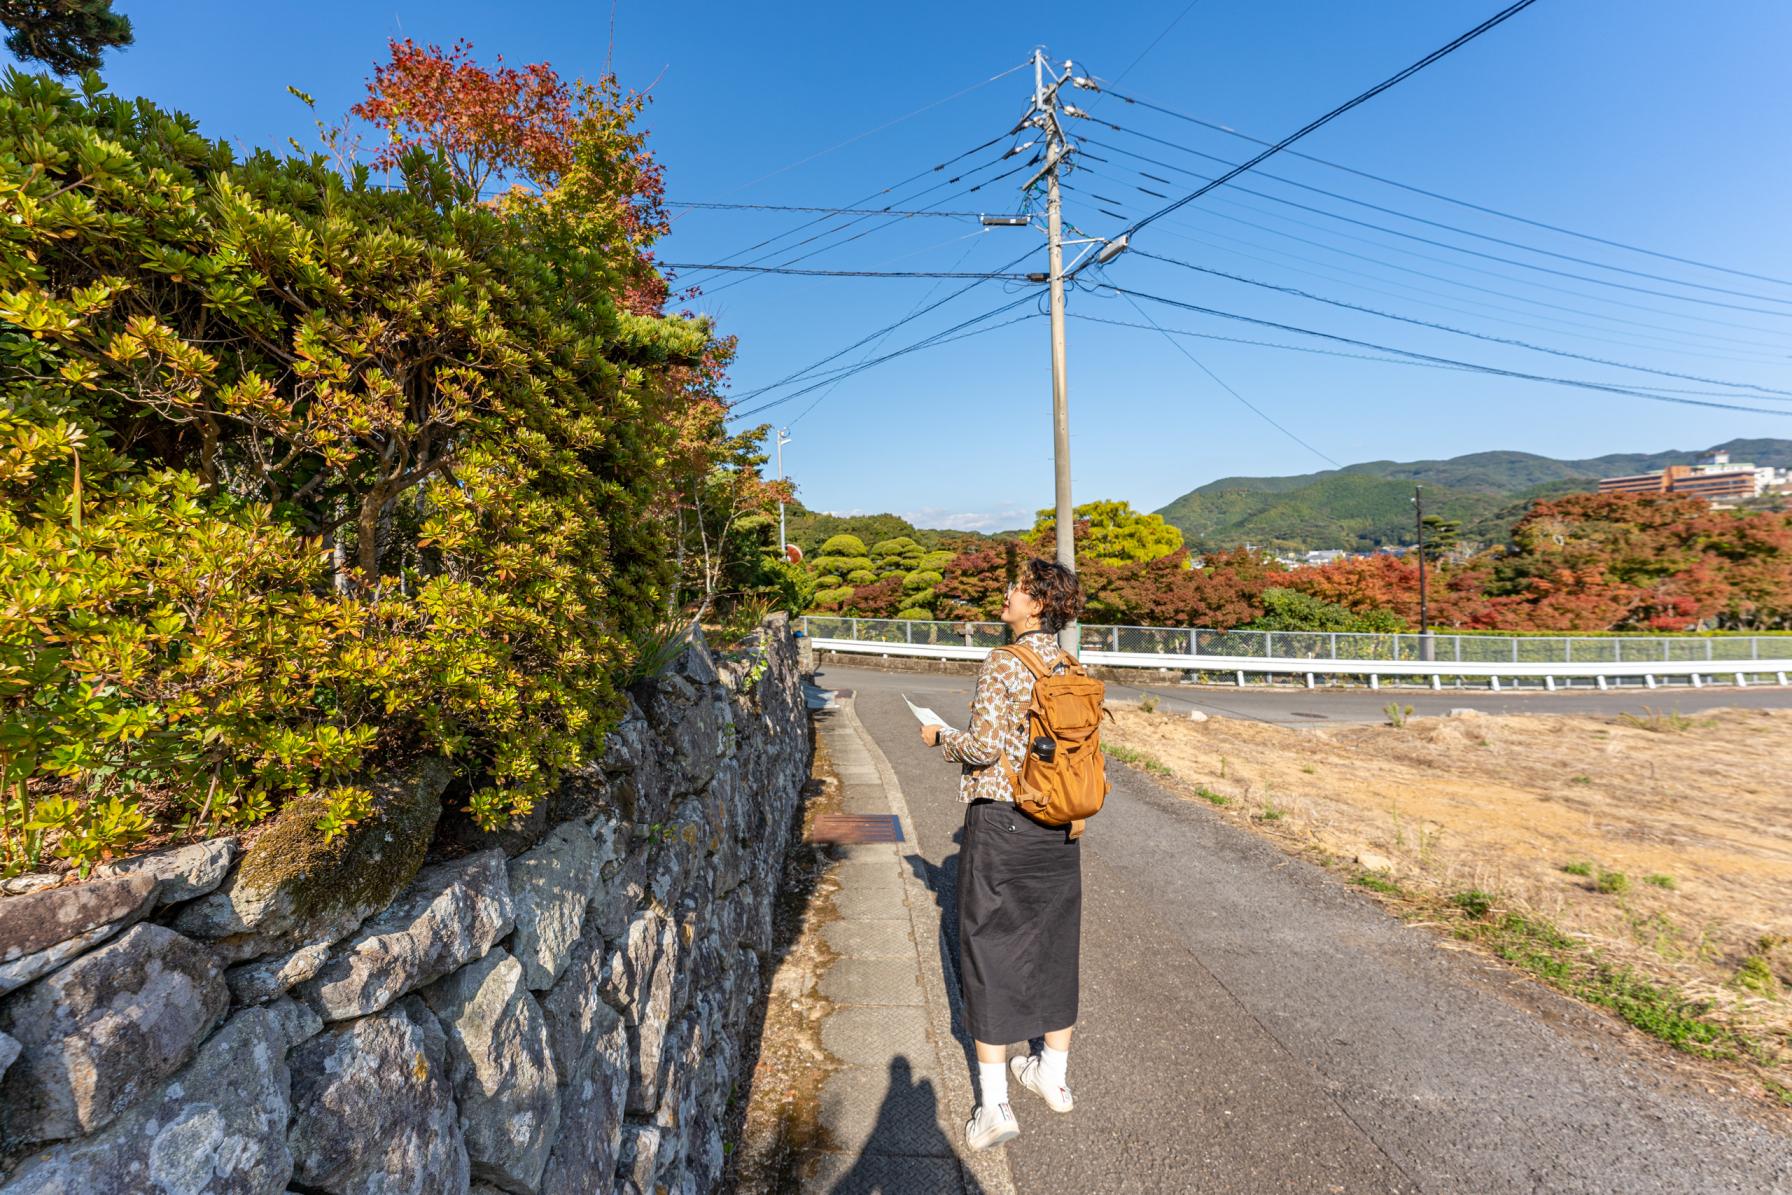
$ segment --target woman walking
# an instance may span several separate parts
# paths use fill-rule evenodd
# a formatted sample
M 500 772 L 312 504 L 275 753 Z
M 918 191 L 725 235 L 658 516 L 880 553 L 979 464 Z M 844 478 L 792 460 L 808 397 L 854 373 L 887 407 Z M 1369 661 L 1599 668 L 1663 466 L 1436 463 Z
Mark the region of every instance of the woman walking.
M 960 851 L 957 891 L 960 972 L 967 1024 L 974 1039 L 979 1073 L 979 1101 L 965 1129 L 968 1147 L 981 1150 L 1015 1138 L 1020 1127 L 1008 1101 L 1008 1072 L 1057 1112 L 1069 1112 L 1074 1104 L 1066 1080 L 1069 1046 L 1077 1014 L 1081 892 L 1080 842 L 1063 826 L 1046 826 L 1015 806 L 1012 776 L 1029 751 L 1027 713 L 1035 681 L 1034 673 L 1013 651 L 995 650 L 979 672 L 968 730 L 922 727 L 923 741 L 943 746 L 946 759 L 961 764 L 960 794 L 967 806 Z M 1075 573 L 1059 564 L 1030 559 L 1008 591 L 1001 616 L 1017 643 L 1032 650 L 1050 673 L 1075 663 L 1054 636 L 1079 614 L 1083 600 Z M 1044 1051 L 1006 1060 L 1008 1044 L 1044 1036 Z

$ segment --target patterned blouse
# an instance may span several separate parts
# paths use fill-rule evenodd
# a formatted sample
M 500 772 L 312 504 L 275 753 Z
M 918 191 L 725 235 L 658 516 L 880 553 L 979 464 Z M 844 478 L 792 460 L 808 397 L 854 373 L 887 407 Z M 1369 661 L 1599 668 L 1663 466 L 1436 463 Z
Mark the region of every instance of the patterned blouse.
M 1005 772 L 998 764 L 998 754 L 1005 754 L 1010 764 L 1018 770 L 1026 750 L 1027 711 L 1035 682 L 1031 671 L 1010 651 L 992 651 L 979 671 L 968 730 L 943 730 L 939 738 L 946 759 L 963 765 L 960 782 L 961 800 L 966 803 L 979 799 L 1013 801 L 1013 793 Z M 1043 631 L 1028 631 L 1018 640 L 1033 648 L 1049 668 L 1068 657 L 1052 634 Z

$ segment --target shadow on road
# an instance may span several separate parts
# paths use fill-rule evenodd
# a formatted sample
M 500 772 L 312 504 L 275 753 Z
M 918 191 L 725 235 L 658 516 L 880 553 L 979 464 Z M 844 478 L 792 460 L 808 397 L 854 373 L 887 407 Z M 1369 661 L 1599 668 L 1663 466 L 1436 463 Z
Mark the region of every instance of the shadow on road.
M 937 1178 L 916 1167 L 915 1159 L 935 1159 L 954 1155 L 938 1124 L 938 1099 L 931 1079 L 915 1079 L 909 1058 L 899 1055 L 890 1061 L 888 1086 L 866 1145 L 852 1165 L 829 1189 L 832 1195 L 936 1195 Z M 968 1175 L 964 1175 L 968 1195 L 983 1195 L 983 1187 Z
M 955 849 L 936 866 L 918 852 L 905 855 L 904 862 L 933 895 L 940 914 L 937 945 L 943 978 L 948 989 L 953 1037 L 959 1045 L 967 1072 L 972 1082 L 972 1092 L 976 1090 L 977 1068 L 973 1041 L 963 1020 L 959 981 L 957 930 L 957 892 L 959 851 Z M 956 849 L 962 845 L 963 827 L 953 833 L 951 840 Z

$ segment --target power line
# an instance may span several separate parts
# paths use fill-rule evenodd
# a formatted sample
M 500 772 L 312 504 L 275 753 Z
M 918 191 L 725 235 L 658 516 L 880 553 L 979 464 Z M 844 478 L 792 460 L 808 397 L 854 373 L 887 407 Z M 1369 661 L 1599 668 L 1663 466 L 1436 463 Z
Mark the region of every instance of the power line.
M 1223 380 L 1181 343 L 1175 339 L 1148 314 L 1128 293 L 1122 297 L 1156 330 L 1162 334 L 1168 343 L 1235 399 L 1291 440 L 1337 468 L 1343 467 L 1339 462 L 1313 446 L 1251 402 Z
M 1746 356 L 1735 353 L 1705 351 L 1696 347 L 1637 333 L 1632 340 L 1605 334 L 1613 330 L 1576 320 L 1558 318 L 1550 325 L 1514 316 L 1535 316 L 1539 313 L 1495 303 L 1480 302 L 1439 290 L 1383 278 L 1344 266 L 1326 263 L 1218 232 L 1202 230 L 1206 235 L 1228 243 L 1222 244 L 1178 231 L 1168 233 L 1179 240 L 1258 263 L 1355 287 L 1364 292 L 1408 301 L 1418 296 L 1438 309 L 1559 335 L 1566 328 L 1582 329 L 1575 339 L 1652 352 L 1668 350 L 1687 355 L 1753 365 L 1763 364 L 1763 358 L 1782 364 L 1788 355 L 1758 353 Z M 1230 246 L 1241 245 L 1285 260 L 1275 261 Z M 1170 228 L 1192 227 L 1168 222 Z M 1362 280 L 1379 284 L 1366 286 Z
M 1226 200 L 1246 210 L 1376 248 L 1406 254 L 1421 260 L 1596 303 L 1608 304 L 1657 315 L 1728 328 L 1740 328 L 1767 336 L 1785 336 L 1787 332 L 1736 324 L 1733 320 L 1720 319 L 1684 312 L 1672 312 L 1610 296 L 1593 295 L 1541 281 L 1514 276 L 1480 266 L 1450 260 L 1316 224 L 1230 199 Z M 1712 332 L 1671 327 L 1578 309 L 1439 276 L 1379 258 L 1365 256 L 1231 215 L 1218 209 L 1204 206 L 1198 212 L 1388 268 L 1453 285 L 1554 309 L 1660 331 L 1730 343 L 1783 356 L 1790 346 L 1775 346 Z M 1092 198 L 1105 199 L 1090 192 Z
M 1226 311 L 1102 283 L 1102 289 L 1194 312 L 1397 355 L 1455 366 L 1485 374 L 1546 383 L 1665 402 L 1780 416 L 1792 416 L 1792 410 L 1754 407 L 1653 393 L 1646 390 L 1584 380 L 1541 375 L 1401 349 L 1373 342 Z
M 990 77 L 849 138 L 756 178 L 731 189 L 730 193 L 737 193 L 759 183 L 836 151 L 980 89 L 1030 65 L 1030 60 L 1013 66 Z
M 835 248 L 851 243 L 888 226 L 887 224 L 874 224 L 852 235 L 817 247 L 807 252 L 779 263 L 786 266 L 794 264 Z M 1012 168 L 961 191 L 949 194 L 937 202 L 942 203 L 962 195 L 970 194 L 1029 168 L 1035 160 L 1021 163 Z M 843 232 L 854 224 L 863 221 L 861 217 L 849 220 L 836 228 L 824 230 L 779 252 L 788 251 L 838 232 Z M 928 188 L 916 194 L 924 194 L 943 185 L 949 185 L 1002 160 L 978 167 L 944 183 Z M 713 295 L 751 279 L 739 278 L 716 287 L 708 293 Z M 754 264 L 776 254 L 769 253 L 754 259 Z
M 709 210 L 747 210 L 822 213 L 829 215 L 908 217 L 978 218 L 986 213 L 975 211 L 908 210 L 889 208 L 833 207 L 753 203 L 683 201 L 676 205 L 686 209 Z
M 1128 235 L 1177 210 L 1212 190 L 1247 172 L 1265 160 L 1325 125 L 1401 82 L 1484 34 L 1531 5 L 1536 0 L 1517 0 L 1472 29 L 1373 87 L 1327 112 L 1250 159 L 1192 192 L 1135 222 L 1125 231 Z
M 1240 186 L 1235 190 L 1304 211 L 1405 239 L 1517 267 L 1597 285 L 1665 298 L 1678 302 L 1693 303 L 1780 318 L 1792 317 L 1792 311 L 1778 311 L 1726 302 L 1722 300 L 1675 294 L 1671 292 L 1600 278 L 1520 260 L 1459 245 L 1349 216 L 1262 191 Z M 1454 231 L 1467 231 L 1371 204 L 1364 204 L 1370 207 L 1422 223 L 1431 224 Z M 1192 171 L 1162 163 L 1154 163 L 1170 170 L 1189 174 L 1197 178 L 1207 177 Z M 1348 202 L 1360 202 L 1338 194 L 1317 188 L 1306 188 Z M 1792 305 L 1792 299 L 1780 299 L 1767 296 L 1750 296 L 1768 301 Z M 1130 152 L 1104 143 L 1104 147 L 1122 153 Z M 1212 157 L 1193 150 L 1184 150 L 1197 156 Z M 1533 249 L 1534 253 L 1550 253 L 1546 250 Z M 1141 187 L 1147 194 L 1159 194 Z M 1748 293 L 1726 291 L 1722 293 L 1743 294 Z M 1644 274 L 1644 277 L 1656 278 L 1660 276 Z M 1515 242 L 1499 241 L 1503 244 L 1516 244 Z M 1305 184 L 1294 183 L 1295 186 L 1305 187 Z M 1572 258 L 1569 260 L 1582 261 L 1586 259 Z M 1696 286 L 1700 284 L 1686 283 L 1683 285 Z M 1519 244 L 1518 248 L 1530 248 Z M 1468 232 L 1472 236 L 1482 235 Z M 1601 263 L 1587 263 L 1597 266 Z M 1621 267 L 1602 267 L 1613 269 Z
M 1660 259 L 1736 276 L 1792 287 L 1792 280 L 1736 269 L 1643 247 L 1549 223 L 1429 190 L 1290 148 L 1289 155 L 1428 198 L 1560 234 Z M 1107 92 L 1126 103 L 1135 104 L 1225 135 L 1259 145 L 1271 143 L 1232 128 L 1138 98 L 1115 92 Z
M 852 201 L 848 206 L 860 206 L 927 176 L 943 171 L 956 163 L 994 146 L 1007 137 L 1002 135 L 990 139 L 978 145 Z M 827 216 L 815 216 L 726 256 L 723 260 L 733 260 L 758 250 L 832 218 Z M 971 169 L 967 174 L 994 164 L 993 162 Z M 954 182 L 965 175 L 947 181 Z
M 1133 252 L 1137 256 L 1220 278 L 1282 293 L 1341 308 L 1413 325 L 1524 349 L 1623 369 L 1707 384 L 1792 398 L 1792 391 L 1665 370 L 1548 347 L 1517 339 L 1490 335 L 1432 321 L 1397 314 L 1317 294 L 1297 288 L 1262 281 L 1140 249 Z
M 1379 268 L 1390 269 L 1450 286 L 1512 300 L 1551 311 L 1568 313 L 1633 328 L 1671 333 L 1670 337 L 1651 336 L 1648 332 L 1630 334 L 1642 340 L 1654 341 L 1692 355 L 1731 360 L 1744 360 L 1735 354 L 1709 351 L 1710 345 L 1703 348 L 1695 347 L 1671 336 L 1690 337 L 1705 341 L 1719 341 L 1738 345 L 1751 354 L 1783 362 L 1792 350 L 1792 346 L 1771 346 L 1691 329 L 1674 328 L 1601 312 L 1590 311 L 1462 281 L 1458 279 L 1398 264 L 1383 257 L 1372 257 L 1325 242 L 1313 240 L 1287 231 L 1230 214 L 1214 206 L 1203 206 L 1198 213 L 1279 237 L 1370 264 Z M 1458 302 L 1476 302 L 1474 300 L 1385 278 L 1331 262 L 1322 262 L 1287 251 L 1175 220 L 1165 221 L 1167 227 L 1196 232 L 1300 262 L 1383 284 L 1401 286 L 1416 293 Z M 1377 242 L 1347 234 L 1333 234 L 1429 261 L 1437 261 L 1452 268 L 1459 268 L 1503 278 L 1507 276 L 1478 268 L 1448 262 L 1396 246 L 1384 246 Z M 1595 332 L 1610 333 L 1613 329 L 1583 323 L 1554 319 L 1554 324 L 1542 330 L 1556 331 L 1556 325 L 1579 327 Z M 1262 259 L 1188 236 L 1172 233 L 1182 239 L 1258 261 Z M 1526 279 L 1513 279 L 1521 285 L 1540 287 L 1553 292 L 1574 295 L 1579 293 Z M 1483 307 L 1493 310 L 1526 315 L 1538 314 L 1502 305 L 1481 303 Z M 1658 347 L 1621 340 L 1611 340 L 1607 342 L 1630 347 Z M 1127 220 L 1128 216 L 1099 209 L 1114 219 Z M 1072 187 L 1074 193 L 1094 195 Z M 1266 212 L 1279 220 L 1289 218 Z M 1591 297 L 1594 302 L 1609 301 L 1596 297 Z M 1522 326 L 1539 327 L 1513 320 Z M 1784 334 L 1763 330 L 1766 335 Z M 1241 205 L 1246 210 L 1258 210 L 1246 205 Z M 1305 227 L 1318 227 L 1298 221 Z M 1603 339 L 1596 336 L 1588 339 Z
M 892 271 L 794 268 L 781 266 L 771 266 L 662 262 L 666 268 L 821 277 L 963 279 L 1028 281 L 1027 274 L 936 271 Z
M 1487 234 L 1354 197 L 1266 171 L 1258 171 L 1261 177 L 1343 202 L 1443 230 L 1540 255 L 1633 276 L 1690 288 L 1762 301 L 1792 305 L 1792 299 L 1714 286 L 1611 264 Z M 1186 153 L 1227 166 L 1235 165 L 1231 160 L 1141 133 L 1116 123 L 1091 116 L 1091 120 L 1117 131 L 1174 147 Z M 1203 180 L 1208 176 L 1148 157 L 1135 151 L 1084 137 L 1083 143 L 1097 146 Z M 1239 186 L 1236 190 L 1279 202 L 1292 202 L 1275 195 Z M 1567 272 L 1565 276 L 1607 285 L 1618 285 L 1602 279 L 1591 279 Z M 1410 235 L 1369 223 L 1368 226 L 1399 235 Z M 1508 262 L 1532 268 L 1529 263 Z M 1640 287 L 1644 293 L 1661 293 Z M 1509 261 L 1494 255 L 1492 260 Z
M 1336 358 L 1462 373 L 1475 373 L 1480 371 L 1469 366 L 1391 356 L 1349 352 L 1312 346 L 1224 335 L 1109 318 L 1078 312 L 1072 317 L 1081 321 L 1143 330 L 1164 332 L 1171 335 L 1224 343 L 1327 356 Z M 1637 386 L 1641 389 L 1673 394 L 1708 395 L 1721 398 L 1726 395 L 1715 392 L 1653 386 Z
M 876 353 L 889 338 L 890 334 L 904 322 L 918 317 L 941 285 L 936 281 L 922 296 L 903 317 L 879 334 L 860 360 L 861 365 Z M 821 391 L 799 414 L 788 421 L 787 427 L 793 427 L 833 394 L 845 379 L 841 378 Z M 968 245 L 953 264 L 954 269 L 960 268 L 976 249 L 975 243 Z
M 1180 24 L 1202 0 L 1191 0 L 1163 29 L 1115 78 L 1116 83 L 1121 81 Z
M 773 382 L 736 396 L 733 401 L 738 403 L 802 379 L 834 360 L 873 341 L 883 338 L 904 325 L 970 291 L 988 279 L 980 278 L 965 286 L 957 289 L 932 304 L 912 310 L 905 316 L 886 326 L 877 330 L 809 365 Z M 1001 271 L 1007 271 L 1031 254 L 1033 250 L 1028 250 L 1001 267 Z
M 1027 294 L 894 351 L 830 372 L 833 376 L 817 380 L 809 385 L 777 398 L 768 400 L 745 411 L 731 412 L 730 418 L 748 418 L 896 358 L 953 339 L 959 338 L 957 334 L 1012 310 L 1020 305 L 1037 301 L 1035 295 Z

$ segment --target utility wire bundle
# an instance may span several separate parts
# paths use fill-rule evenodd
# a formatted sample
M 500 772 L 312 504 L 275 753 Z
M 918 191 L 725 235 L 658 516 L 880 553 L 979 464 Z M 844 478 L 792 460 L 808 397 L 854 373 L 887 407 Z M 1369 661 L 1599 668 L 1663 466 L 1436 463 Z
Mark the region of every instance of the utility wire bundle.
M 1293 148 L 1296 143 L 1519 14 L 1534 0 L 1517 0 L 1452 41 L 1274 142 L 1106 85 L 1078 67 L 1059 80 L 1096 96 L 1081 109 L 1053 91 L 1050 102 L 1070 141 L 1061 157 L 1044 161 L 1029 122 L 843 205 L 700 202 L 669 205 L 683 210 L 793 212 L 810 218 L 708 264 L 674 265 L 680 284 L 719 279 L 710 296 L 768 275 L 839 278 L 933 279 L 933 286 L 904 315 L 803 368 L 735 397 L 734 418 L 747 419 L 811 394 L 805 414 L 851 377 L 903 356 L 1035 317 L 1045 274 L 1022 266 L 1035 247 L 990 272 L 962 268 L 977 238 L 950 269 L 880 269 L 804 263 L 913 220 L 980 220 L 977 201 L 1028 217 L 1036 211 L 1034 192 L 1025 189 L 1017 208 L 1005 183 L 1025 172 L 1027 188 L 1055 171 L 1066 199 L 1068 229 L 1092 247 L 1066 274 L 1075 287 L 1077 319 L 1155 331 L 1241 403 L 1308 450 L 1331 459 L 1210 371 L 1186 346 L 1192 338 L 1496 377 L 1626 397 L 1759 413 L 1792 414 L 1767 404 L 1792 401 L 1792 389 L 1724 374 L 1792 359 L 1792 280 L 1622 241 L 1422 187 Z M 1350 320 L 1398 324 L 1420 335 L 1472 339 L 1506 353 L 1537 354 L 1695 386 L 1563 375 L 1421 349 L 1120 284 L 1110 275 L 1121 266 L 1092 251 L 1101 244 L 1133 250 L 1121 259 L 1204 279 L 1231 292 L 1319 306 Z M 883 346 L 908 325 L 992 282 L 1024 293 L 887 352 Z M 1207 319 L 1272 328 L 1297 342 L 1240 337 L 1160 325 L 1140 302 Z M 1277 155 L 1345 180 L 1318 182 L 1262 166 Z M 1634 359 L 1638 353 L 1727 362 L 1730 368 L 1685 367 Z M 1110 297 L 1124 301 L 1144 322 L 1106 317 L 1087 308 Z M 1350 297 L 1280 280 L 1288 271 L 1342 285 Z M 1203 247 L 1200 261 L 1169 251 L 1165 238 Z M 1271 267 L 1269 278 L 1216 259 L 1215 254 Z M 1551 340 L 1613 345 L 1620 353 L 1593 353 Z M 1489 324 L 1543 332 L 1542 337 L 1507 334 Z M 1393 305 L 1360 301 L 1364 293 L 1400 300 Z M 1251 147 L 1230 155 L 1212 139 Z M 1466 323 L 1432 317 L 1439 310 L 1468 317 Z M 966 283 L 935 300 L 946 280 Z M 1012 73 L 1012 69 L 956 94 L 960 96 Z M 1397 309 L 1417 301 L 1425 314 Z

